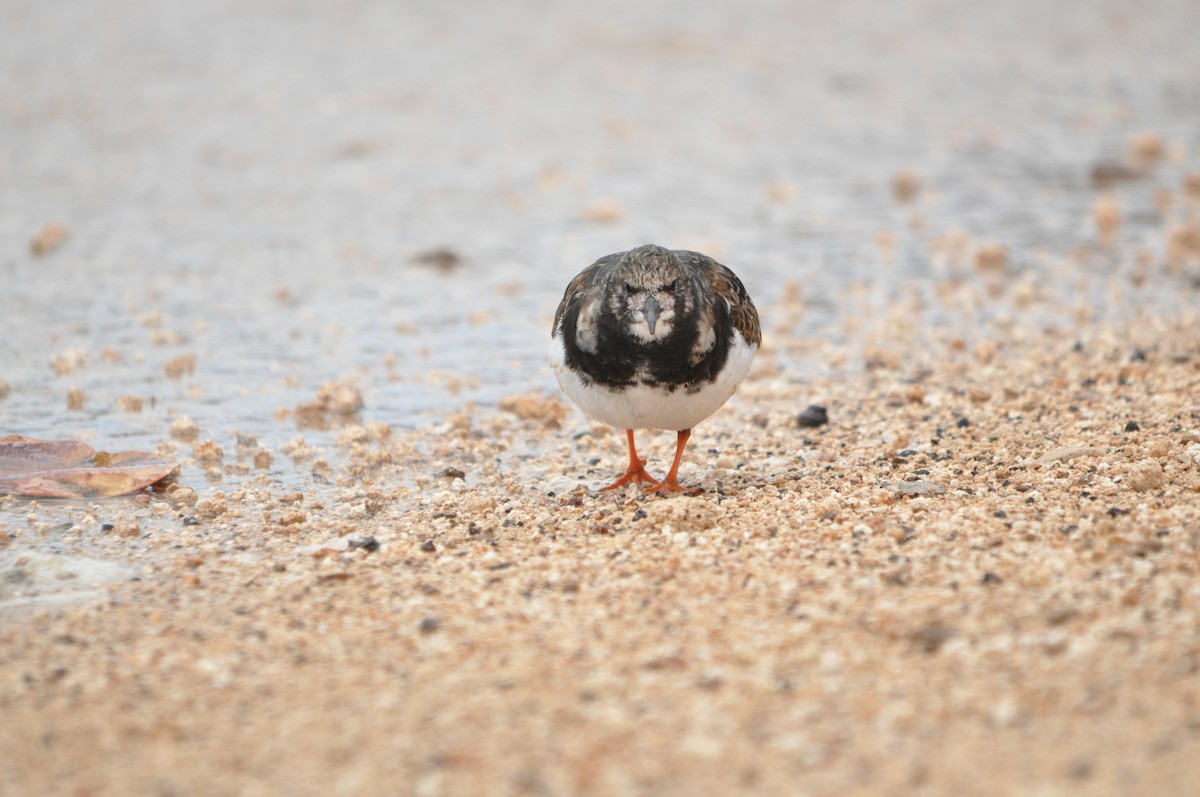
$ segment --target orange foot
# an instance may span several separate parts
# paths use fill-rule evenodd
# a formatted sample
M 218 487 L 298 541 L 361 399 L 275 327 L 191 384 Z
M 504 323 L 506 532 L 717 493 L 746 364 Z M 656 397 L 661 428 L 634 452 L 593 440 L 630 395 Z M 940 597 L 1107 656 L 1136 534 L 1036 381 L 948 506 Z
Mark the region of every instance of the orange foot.
M 676 479 L 671 479 L 669 477 L 649 488 L 648 492 L 658 492 L 667 493 L 676 492 L 688 495 L 696 495 L 704 491 L 699 487 L 687 487 L 680 484 Z
M 619 478 L 604 487 L 600 488 L 603 491 L 614 490 L 633 482 L 653 485 L 648 489 L 653 490 L 658 489 L 660 483 L 651 476 L 648 473 L 644 468 L 644 460 L 641 460 L 636 467 L 632 466 Z
M 682 459 L 683 452 L 690 435 L 690 429 L 678 431 L 677 448 L 672 467 L 666 477 L 654 486 L 648 489 L 652 492 L 677 492 L 689 495 L 695 495 L 703 491 L 697 487 L 685 487 L 679 484 L 677 477 L 678 469 Z
M 660 483 L 648 474 L 644 467 L 646 460 L 638 457 L 635 449 L 633 430 L 627 429 L 627 439 L 630 456 L 629 465 L 624 475 L 600 490 L 613 490 L 624 486 L 632 482 L 654 485 L 651 489 L 656 489 Z

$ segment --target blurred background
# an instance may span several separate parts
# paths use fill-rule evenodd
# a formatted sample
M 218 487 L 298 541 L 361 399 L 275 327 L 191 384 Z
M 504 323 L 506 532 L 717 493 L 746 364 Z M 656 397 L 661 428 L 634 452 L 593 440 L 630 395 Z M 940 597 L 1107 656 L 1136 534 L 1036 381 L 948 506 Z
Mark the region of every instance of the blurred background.
M 784 378 L 804 380 L 854 362 L 821 356 L 822 345 L 849 343 L 878 321 L 912 312 L 911 327 L 955 326 L 965 340 L 995 318 L 1033 326 L 1196 301 L 1189 237 L 1200 186 L 1200 6 L 1194 2 L 798 2 L 779 0 L 620 2 L 207 2 L 108 0 L 82 3 L 0 2 L 0 328 L 1 432 L 88 438 L 153 449 L 173 419 L 188 415 L 223 446 L 245 433 L 277 446 L 297 433 L 273 413 L 307 400 L 328 379 L 354 382 L 366 399 L 364 418 L 406 427 L 467 401 L 555 387 L 545 364 L 550 318 L 569 278 L 601 255 L 649 242 L 707 252 L 739 272 L 763 313 L 770 351 Z M 964 308 L 937 308 L 938 287 L 966 283 L 987 288 Z M 1113 277 L 1096 289 L 1074 279 L 1080 270 Z

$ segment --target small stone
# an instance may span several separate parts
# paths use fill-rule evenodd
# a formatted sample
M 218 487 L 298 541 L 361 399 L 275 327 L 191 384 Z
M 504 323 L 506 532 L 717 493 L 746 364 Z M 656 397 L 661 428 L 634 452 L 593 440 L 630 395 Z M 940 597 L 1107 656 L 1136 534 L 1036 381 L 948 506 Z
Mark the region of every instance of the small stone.
M 1126 423 L 1124 429 L 1125 432 L 1133 432 L 1140 431 L 1140 425 L 1135 421 L 1131 420 Z
M 460 469 L 455 467 L 446 467 L 437 474 L 440 478 L 465 480 L 466 472 Z
M 956 422 L 956 426 L 959 428 L 967 428 L 971 426 L 971 422 L 968 418 L 964 417 L 959 417 Z
M 185 376 L 189 376 L 193 374 L 195 370 L 195 357 L 192 355 L 180 355 L 169 360 L 163 367 L 164 373 L 168 379 L 177 380 Z
M 196 505 L 198 499 L 195 490 L 189 487 L 178 485 L 173 485 L 166 491 L 166 497 L 171 506 L 177 508 L 188 507 L 192 507 Z
M 36 257 L 42 257 L 49 254 L 59 248 L 68 236 L 67 229 L 62 224 L 52 221 L 43 226 L 30 241 L 30 251 Z
M 80 389 L 74 387 L 68 390 L 66 398 L 66 403 L 69 410 L 74 411 L 84 411 L 86 402 L 86 394 Z
M 1099 239 L 1102 244 L 1109 245 L 1114 241 L 1122 219 L 1119 205 L 1115 196 L 1105 195 L 1098 199 L 1093 208 L 1093 221 L 1097 231 Z
M 427 539 L 422 542 L 420 546 L 421 551 L 429 553 L 437 551 L 437 547 L 432 540 Z
M 522 420 L 529 420 L 540 421 L 545 428 L 558 428 L 567 415 L 567 406 L 560 400 L 554 397 L 548 397 L 536 394 L 525 394 L 499 398 L 497 405 L 500 410 L 512 413 Z
M 1165 154 L 1166 148 L 1162 137 L 1157 133 L 1150 131 L 1140 131 L 1129 138 L 1129 156 L 1135 166 L 1143 169 L 1153 167 Z
M 415 264 L 431 268 L 443 273 L 449 273 L 460 267 L 462 263 L 462 257 L 454 251 L 446 247 L 436 247 L 415 254 L 411 259 Z
M 1094 187 L 1099 188 L 1107 188 L 1116 183 L 1132 181 L 1137 179 L 1142 175 L 1139 171 L 1120 163 L 1105 162 L 1094 165 L 1091 171 L 1091 180 Z
M 1132 489 L 1141 492 L 1159 489 L 1165 485 L 1167 479 L 1162 467 L 1156 460 L 1148 459 L 1135 463 L 1126 475 L 1126 481 Z
M 171 438 L 182 442 L 193 442 L 198 439 L 199 431 L 198 425 L 191 419 L 187 417 L 181 417 L 172 422 L 170 428 L 170 434 Z
M 373 553 L 379 550 L 380 544 L 372 534 L 360 539 L 352 539 L 348 541 L 348 549 L 351 550 L 361 549 L 368 553 Z
M 421 633 L 426 634 L 432 633 L 440 629 L 442 624 L 440 619 L 434 616 L 427 616 L 420 621 L 418 628 Z
M 599 201 L 588 206 L 583 213 L 583 218 L 587 221 L 600 224 L 612 224 L 622 219 L 626 214 L 625 208 L 617 202 L 611 201 Z
M 864 365 L 869 370 L 896 370 L 900 368 L 903 361 L 901 355 L 894 351 L 877 346 L 866 346 L 863 352 Z
M 214 441 L 210 439 L 202 442 L 198 443 L 193 446 L 193 455 L 198 462 L 206 467 L 220 465 L 223 460 L 223 451 L 219 445 Z
M 815 428 L 828 424 L 829 421 L 826 407 L 818 405 L 810 405 L 797 415 L 797 421 L 800 427 L 805 428 Z
M 88 352 L 81 348 L 76 347 L 54 354 L 51 359 L 51 366 L 57 376 L 68 375 L 87 365 L 89 360 Z
M 912 633 L 911 638 L 925 653 L 935 653 L 943 646 L 945 642 L 957 635 L 955 630 L 937 623 L 932 623 Z
M 907 170 L 903 170 L 893 175 L 891 183 L 893 196 L 898 202 L 907 203 L 914 199 L 920 191 L 921 183 L 920 177 L 914 172 Z
M 997 243 L 984 243 L 977 248 L 975 254 L 975 266 L 980 272 L 995 273 L 1003 273 L 1007 271 L 1008 263 L 1008 252 L 1006 247 Z
M 993 572 L 989 571 L 985 572 L 981 580 L 984 585 L 996 584 L 1002 581 L 1001 577 Z
M 228 508 L 227 498 L 223 492 L 217 492 L 211 498 L 199 500 L 195 506 L 195 513 L 198 518 L 206 520 L 211 520 L 227 512 Z
M 330 382 L 321 386 L 316 393 L 316 402 L 324 411 L 339 415 L 351 415 L 358 412 L 364 405 L 362 397 L 357 388 L 348 384 Z
M 308 518 L 307 514 L 304 510 L 295 509 L 282 514 L 279 519 L 280 526 L 289 526 L 300 525 L 306 522 Z

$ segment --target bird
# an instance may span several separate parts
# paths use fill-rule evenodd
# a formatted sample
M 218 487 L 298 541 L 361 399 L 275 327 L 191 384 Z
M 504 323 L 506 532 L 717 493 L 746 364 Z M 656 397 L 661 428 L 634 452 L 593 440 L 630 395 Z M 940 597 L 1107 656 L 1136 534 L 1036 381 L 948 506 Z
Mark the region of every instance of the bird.
M 613 490 L 634 482 L 653 492 L 700 493 L 679 483 L 678 472 L 692 429 L 726 403 L 746 376 L 761 340 L 759 315 L 742 282 L 730 269 L 704 254 L 649 244 L 601 257 L 571 280 L 554 315 L 549 361 L 562 391 L 592 419 L 625 431 L 630 462 L 624 474 L 601 490 Z M 672 467 L 662 480 L 651 477 L 636 450 L 635 429 L 655 429 L 677 432 L 676 450 Z

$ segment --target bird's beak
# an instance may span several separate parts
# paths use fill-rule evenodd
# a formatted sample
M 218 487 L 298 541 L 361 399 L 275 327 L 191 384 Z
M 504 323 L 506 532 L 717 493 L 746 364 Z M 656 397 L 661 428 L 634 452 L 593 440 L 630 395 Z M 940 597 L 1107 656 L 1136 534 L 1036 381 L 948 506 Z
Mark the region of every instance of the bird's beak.
M 656 323 L 660 313 L 660 305 L 655 297 L 651 296 L 646 298 L 642 308 L 645 320 L 651 335 L 655 334 Z

